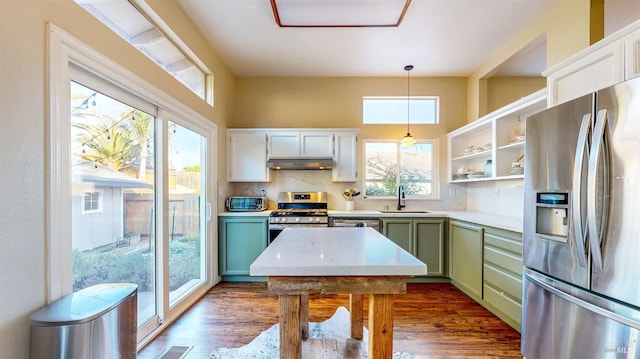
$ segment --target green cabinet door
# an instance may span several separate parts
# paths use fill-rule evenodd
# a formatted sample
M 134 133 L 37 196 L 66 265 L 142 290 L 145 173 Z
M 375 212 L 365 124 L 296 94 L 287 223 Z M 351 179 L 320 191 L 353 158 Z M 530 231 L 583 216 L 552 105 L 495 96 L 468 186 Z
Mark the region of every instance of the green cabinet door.
M 483 228 L 469 223 L 452 220 L 449 226 L 449 272 L 452 283 L 475 300 L 480 302 L 482 297 L 483 241 Z
M 383 218 L 382 221 L 383 234 L 408 252 L 427 264 L 428 273 L 427 276 L 432 277 L 443 277 L 446 275 L 445 264 L 445 242 L 444 227 L 445 219 L 419 218 Z
M 415 256 L 422 261 L 427 264 L 428 276 L 435 277 L 442 277 L 446 276 L 445 263 L 445 219 L 416 219 L 414 222 L 415 244 Z
M 239 280 L 250 280 L 249 273 L 250 266 L 268 245 L 268 217 L 238 217 L 220 217 L 219 224 L 219 251 L 220 273 L 223 276 L 247 276 L 244 278 L 232 278 Z
M 383 234 L 399 246 L 411 254 L 415 255 L 414 236 L 414 228 L 412 219 L 400 218 L 383 218 L 382 221 Z

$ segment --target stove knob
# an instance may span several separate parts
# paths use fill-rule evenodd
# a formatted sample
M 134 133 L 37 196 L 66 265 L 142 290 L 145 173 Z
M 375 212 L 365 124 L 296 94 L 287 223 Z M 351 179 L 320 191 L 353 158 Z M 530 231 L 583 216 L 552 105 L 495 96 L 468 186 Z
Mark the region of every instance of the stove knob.
M 315 218 L 315 222 L 319 223 L 320 221 L 320 217 L 316 217 L 318 218 Z
M 296 222 L 300 222 L 300 218 L 298 217 L 296 218 L 295 219 Z

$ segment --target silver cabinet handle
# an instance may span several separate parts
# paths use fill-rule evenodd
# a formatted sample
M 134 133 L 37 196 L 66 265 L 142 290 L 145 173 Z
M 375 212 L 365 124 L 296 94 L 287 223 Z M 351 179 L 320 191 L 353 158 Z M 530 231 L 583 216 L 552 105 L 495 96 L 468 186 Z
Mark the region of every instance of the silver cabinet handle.
M 586 216 L 583 216 L 582 209 L 582 176 L 584 168 L 584 161 L 589 155 L 587 141 L 590 127 L 591 118 L 591 114 L 585 114 L 582 119 L 576 150 L 573 172 L 572 207 L 572 219 L 574 230 L 574 235 L 579 264 L 582 267 L 587 267 L 586 250 Z

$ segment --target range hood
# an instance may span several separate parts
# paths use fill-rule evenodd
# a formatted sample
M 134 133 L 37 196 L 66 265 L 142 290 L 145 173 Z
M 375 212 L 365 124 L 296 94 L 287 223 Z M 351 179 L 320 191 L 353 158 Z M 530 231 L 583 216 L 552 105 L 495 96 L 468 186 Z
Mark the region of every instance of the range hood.
M 267 161 L 267 167 L 271 169 L 278 170 L 327 170 L 333 168 L 333 159 L 329 158 L 282 158 L 278 159 L 276 158 L 272 158 Z

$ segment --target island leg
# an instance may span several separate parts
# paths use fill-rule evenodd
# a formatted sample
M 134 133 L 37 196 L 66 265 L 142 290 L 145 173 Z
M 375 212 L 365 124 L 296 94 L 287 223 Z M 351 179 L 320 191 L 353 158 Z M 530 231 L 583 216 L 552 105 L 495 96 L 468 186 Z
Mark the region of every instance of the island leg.
M 309 333 L 309 293 L 305 292 L 300 296 L 301 304 L 300 317 L 301 335 L 302 339 L 308 339 Z
M 350 294 L 351 332 L 351 338 L 361 340 L 363 337 L 363 309 L 362 294 L 354 294 Z
M 393 294 L 369 294 L 369 326 L 368 357 L 371 359 L 391 359 L 393 356 Z
M 301 294 L 284 294 L 279 296 L 280 308 L 280 330 L 279 335 L 280 341 L 279 346 L 281 359 L 302 359 L 301 332 L 300 324 Z

